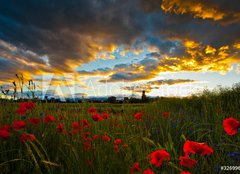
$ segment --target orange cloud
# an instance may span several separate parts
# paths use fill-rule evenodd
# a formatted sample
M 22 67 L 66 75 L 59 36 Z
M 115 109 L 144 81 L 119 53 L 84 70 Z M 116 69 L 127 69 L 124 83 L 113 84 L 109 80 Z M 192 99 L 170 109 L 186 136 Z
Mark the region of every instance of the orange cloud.
M 181 56 L 176 56 L 172 57 L 168 54 L 161 54 L 159 53 L 149 54 L 150 56 L 141 61 L 137 63 L 131 64 L 123 64 L 117 65 L 111 69 L 110 68 L 100 69 L 95 70 L 91 72 L 81 72 L 86 75 L 93 76 L 99 74 L 106 76 L 109 78 L 99 81 L 105 83 L 106 81 L 111 82 L 119 82 L 123 81 L 128 82 L 133 82 L 137 81 L 148 80 L 158 76 L 163 72 L 178 72 L 183 71 L 206 72 L 218 72 L 223 74 L 232 69 L 232 64 L 240 62 L 240 53 L 238 48 L 238 44 L 228 45 L 223 45 L 217 48 L 210 45 L 205 45 L 192 40 L 185 39 L 181 42 L 184 46 L 185 53 Z M 153 56 L 153 58 L 150 57 Z
M 161 6 L 162 10 L 163 10 L 166 12 L 173 12 L 177 14 L 192 14 L 195 18 L 210 19 L 217 21 L 223 19 L 225 16 L 224 12 L 219 11 L 219 10 L 204 4 L 199 1 L 185 0 L 163 0 Z

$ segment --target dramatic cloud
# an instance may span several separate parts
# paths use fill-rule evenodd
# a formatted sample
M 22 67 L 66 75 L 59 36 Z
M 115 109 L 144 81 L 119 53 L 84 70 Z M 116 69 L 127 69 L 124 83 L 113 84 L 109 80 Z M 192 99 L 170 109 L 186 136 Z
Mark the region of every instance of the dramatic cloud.
M 195 71 L 199 72 L 212 71 L 223 73 L 231 69 L 232 64 L 240 62 L 240 1 L 236 0 L 229 1 L 225 0 L 192 1 L 172 0 L 94 0 L 76 0 L 68 1 L 64 0 L 42 1 L 33 0 L 19 1 L 0 1 L 0 71 L 0 84 L 12 78 L 15 73 L 23 73 L 27 76 L 49 73 L 75 73 L 77 68 L 82 65 L 98 59 L 115 59 L 114 53 L 120 46 L 125 49 L 120 53 L 124 56 L 126 52 L 132 52 L 137 58 L 140 53 L 146 53 L 145 58 L 135 63 L 129 63 L 103 68 L 96 67 L 94 71 L 84 70 L 77 72 L 81 75 L 88 76 L 108 76 L 99 82 L 105 82 L 106 80 L 110 82 L 148 80 L 158 76 L 162 72 Z
M 31 0 L 24 3 L 17 1 L 5 2 L 1 2 L 0 7 L 0 23 L 1 27 L 0 38 L 7 42 L 9 42 L 17 47 L 21 47 L 22 49 L 29 50 L 40 56 L 47 56 L 49 59 L 49 64 L 53 70 L 71 71 L 79 65 L 94 60 L 101 51 L 112 52 L 116 46 L 116 44 L 127 43 L 125 44 L 131 43 L 131 39 L 133 39 L 138 32 L 136 30 L 138 21 L 133 21 L 136 19 L 131 19 L 130 17 L 136 10 L 132 3 L 127 3 L 124 6 L 124 1 L 119 2 L 111 1 L 100 1 L 96 0 L 90 1 L 53 1 L 50 3 L 47 1 L 42 1 L 40 2 Z
M 180 15 L 190 15 L 194 17 L 195 18 L 205 19 L 209 19 L 215 21 L 220 21 L 226 24 L 238 23 L 240 20 L 240 12 L 239 1 L 237 0 L 232 0 L 229 4 L 229 1 L 225 0 L 207 0 L 209 1 L 197 0 L 194 1 L 190 0 L 143 0 L 143 5 L 146 11 L 158 11 L 160 6 L 164 12 L 170 13 L 174 13 Z
M 240 62 L 240 51 L 238 43 L 230 46 L 226 45 L 219 48 L 215 48 L 209 45 L 204 45 L 201 43 L 194 42 L 193 40 L 184 40 L 183 42 L 177 43 L 181 49 L 174 49 L 174 46 L 170 52 L 165 50 L 157 52 L 153 52 L 146 55 L 144 59 L 134 64 L 120 64 L 116 65 L 112 68 L 105 68 L 98 69 L 91 71 L 78 71 L 82 75 L 87 75 L 92 76 L 99 75 L 110 76 L 106 79 L 100 80 L 100 82 L 133 82 L 141 80 L 147 80 L 156 77 L 163 72 L 178 72 L 182 71 L 205 72 L 217 72 L 224 73 L 232 69 L 231 64 Z

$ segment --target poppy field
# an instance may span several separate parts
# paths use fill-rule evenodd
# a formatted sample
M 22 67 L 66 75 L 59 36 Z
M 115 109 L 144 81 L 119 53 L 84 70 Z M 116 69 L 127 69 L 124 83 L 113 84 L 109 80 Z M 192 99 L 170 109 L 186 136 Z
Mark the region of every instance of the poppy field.
M 79 103 L 44 103 L 36 101 L 26 101 L 17 103 L 11 102 L 3 102 L 0 106 L 0 173 L 76 173 L 113 174 L 117 173 L 124 174 L 130 173 L 157 174 L 188 174 L 235 173 L 239 173 L 240 167 L 240 108 L 239 91 L 235 91 L 224 94 L 205 94 L 199 97 L 183 98 L 163 98 L 152 103 L 136 104 Z M 222 166 L 233 166 L 236 168 L 227 168 Z

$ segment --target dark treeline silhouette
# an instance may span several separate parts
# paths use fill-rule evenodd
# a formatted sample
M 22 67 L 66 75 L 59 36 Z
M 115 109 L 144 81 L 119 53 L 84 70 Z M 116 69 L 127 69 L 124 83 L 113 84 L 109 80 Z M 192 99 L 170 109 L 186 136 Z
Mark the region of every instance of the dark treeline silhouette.
M 147 97 L 145 91 L 142 91 L 142 96 L 141 98 L 129 97 L 125 97 L 121 100 L 117 100 L 117 97 L 113 96 L 108 97 L 107 99 L 99 98 L 89 98 L 82 100 L 84 99 L 67 99 L 64 101 L 59 100 L 61 99 L 50 97 L 52 98 L 45 97 L 44 99 L 40 99 L 35 96 L 34 98 L 24 98 L 16 99 L 14 100 L 13 98 L 9 99 L 1 98 L 0 101 L 1 103 L 6 102 L 16 102 L 33 101 L 45 103 L 80 103 L 84 102 L 95 103 L 111 103 L 115 104 L 130 103 L 144 103 L 167 100 L 166 101 L 177 99 L 181 98 L 179 97 Z M 220 106 L 218 107 L 229 107 L 234 104 L 236 107 L 240 107 L 240 83 L 236 83 L 231 87 L 223 87 L 219 86 L 215 89 L 210 91 L 211 90 L 204 90 L 203 92 L 186 97 L 182 98 L 183 99 L 187 101 L 196 101 L 196 107 L 200 106 L 202 101 L 206 100 L 213 101 L 218 101 L 218 102 Z M 2 92 L 5 96 L 8 92 L 6 91 L 2 91 Z M 191 104 L 195 104 L 193 103 L 188 103 Z M 235 101 L 233 102 L 230 101 Z

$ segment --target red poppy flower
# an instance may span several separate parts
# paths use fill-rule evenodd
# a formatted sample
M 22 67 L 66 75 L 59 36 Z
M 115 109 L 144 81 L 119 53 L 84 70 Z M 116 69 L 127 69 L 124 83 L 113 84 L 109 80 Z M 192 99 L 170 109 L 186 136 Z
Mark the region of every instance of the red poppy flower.
M 79 123 L 78 122 L 74 122 L 72 125 L 73 129 L 75 130 L 79 128 Z
M 20 109 L 16 110 L 16 113 L 20 115 L 25 115 L 27 111 L 26 108 L 18 108 Z
M 34 108 L 35 107 L 35 103 L 31 101 L 30 102 L 26 102 L 22 103 L 22 104 L 23 105 L 19 107 L 24 107 L 28 110 L 30 110 Z M 20 104 L 20 105 L 21 105 L 21 104 Z
M 68 134 L 69 137 L 72 137 L 73 134 L 71 130 Z
M 9 131 L 5 130 L 0 130 L 0 139 L 8 139 L 10 136 L 11 135 Z
M 103 120 L 104 120 L 102 116 L 101 118 L 101 115 L 96 113 L 92 115 L 92 119 L 97 122 Z
M 191 173 L 187 171 L 188 172 L 182 171 L 181 174 L 191 174 Z
M 90 127 L 90 123 L 85 119 L 84 118 L 81 122 L 83 123 L 84 128 L 89 129 Z
M 56 126 L 56 130 L 59 132 L 63 132 L 64 128 L 64 125 L 62 124 L 60 124 Z
M 153 152 L 148 155 L 149 156 L 151 157 L 150 163 L 153 165 L 157 166 L 155 167 L 160 167 L 162 164 L 164 160 L 165 160 L 169 161 L 170 159 L 170 154 L 168 153 L 164 150 L 157 150 Z
M 103 140 L 103 141 L 107 142 L 110 141 L 110 137 L 105 134 L 104 134 L 102 138 Z
M 115 145 L 114 147 L 114 151 L 119 152 L 119 146 Z
M 30 124 L 35 125 L 39 123 L 40 123 L 40 119 L 37 117 L 33 117 L 35 118 L 30 118 L 29 120 Z
M 122 144 L 122 140 L 120 139 L 116 139 L 114 142 L 114 144 L 119 146 L 120 145 Z
M 34 134 L 28 134 L 24 133 L 20 136 L 20 140 L 23 142 L 30 140 L 28 141 L 34 141 L 35 139 L 35 138 Z
M 134 173 L 141 170 L 140 167 L 140 165 L 137 161 L 132 168 L 131 166 L 130 172 L 133 173 Z
M 35 105 L 35 103 L 31 101 L 29 102 L 24 102 L 20 104 L 18 110 L 15 112 L 20 115 L 25 115 L 27 111 L 27 110 L 31 110 Z
M 180 165 L 186 167 L 191 167 L 197 164 L 197 161 L 193 159 L 190 159 L 189 156 L 180 156 Z
M 144 170 L 142 174 L 154 174 L 154 173 L 150 168 L 146 168 L 148 169 Z
M 189 153 L 195 154 L 210 155 L 213 151 L 213 149 L 204 143 L 200 143 L 188 140 L 184 143 L 183 150 L 185 154 L 185 156 L 188 156 Z
M 87 112 L 88 113 L 92 113 L 93 114 L 97 112 L 96 108 L 92 107 L 88 109 Z
M 55 118 L 53 116 L 47 115 L 44 120 L 44 123 L 54 122 Z
M 134 116 L 134 118 L 138 120 L 142 120 L 142 113 L 141 112 L 137 112 Z
M 34 139 L 36 138 L 34 134 L 28 134 L 28 140 L 32 141 L 36 140 Z
M 9 131 L 10 130 L 10 126 L 8 125 L 2 125 L 4 126 L 0 127 L 0 130 L 4 130 Z
M 73 129 L 73 133 L 75 133 L 76 135 L 77 132 L 82 130 L 82 128 L 79 124 L 78 122 L 74 122 L 72 125 Z
M 101 115 L 103 119 L 104 118 L 106 120 L 110 119 L 109 118 L 109 113 L 107 111 L 106 113 L 102 113 Z
M 228 118 L 223 121 L 223 125 L 224 129 L 227 133 L 228 135 L 232 135 L 231 136 L 236 134 L 238 129 L 240 128 L 240 122 L 234 118 L 233 117 L 229 117 L 231 118 Z
M 100 137 L 100 135 L 94 135 L 93 138 L 94 140 L 98 140 Z
M 15 121 L 12 125 L 13 129 L 16 131 L 17 131 L 24 128 L 25 126 L 26 128 L 26 123 L 24 121 L 18 120 L 19 121 Z
M 23 142 L 27 141 L 27 134 L 23 133 L 20 137 L 20 140 Z
M 169 112 L 162 112 L 162 116 L 165 117 L 169 117 L 170 113 L 169 115 Z
M 84 145 L 84 149 L 85 151 L 89 149 L 91 145 L 90 146 L 89 142 L 85 142 Z

